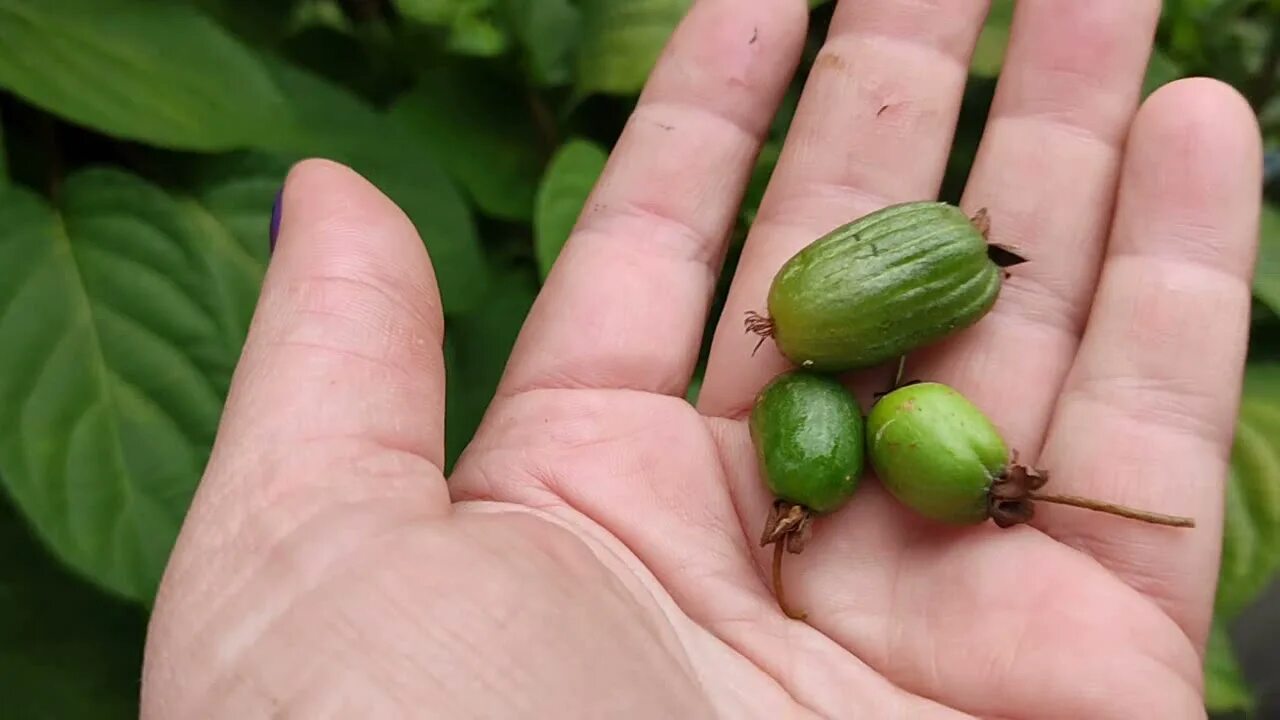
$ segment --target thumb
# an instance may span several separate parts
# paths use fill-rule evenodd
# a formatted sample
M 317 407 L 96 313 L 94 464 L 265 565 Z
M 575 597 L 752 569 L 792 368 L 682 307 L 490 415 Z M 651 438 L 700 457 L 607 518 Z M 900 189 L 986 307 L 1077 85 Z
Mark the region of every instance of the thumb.
M 410 518 L 416 520 L 448 512 L 449 500 L 442 471 L 444 382 L 440 302 L 429 258 L 411 223 L 386 197 L 350 170 L 330 162 L 308 161 L 293 168 L 282 191 L 278 238 L 246 344 L 232 384 L 215 447 L 165 573 L 150 624 L 144 674 L 144 706 L 156 712 L 184 692 L 218 692 L 212 680 L 235 669 L 231 659 L 258 640 L 328 568 Z
M 280 499 L 306 497 L 309 504 L 352 501 L 364 496 L 403 492 L 441 513 L 449 503 L 442 474 L 444 379 L 442 348 L 443 320 L 434 273 L 425 248 L 410 221 L 389 199 L 353 171 L 331 162 L 312 160 L 298 164 L 289 174 L 279 201 L 278 236 L 251 329 L 230 392 L 215 448 L 191 514 L 198 519 L 207 509 L 200 506 L 205 498 L 232 499 L 237 517 L 282 511 Z

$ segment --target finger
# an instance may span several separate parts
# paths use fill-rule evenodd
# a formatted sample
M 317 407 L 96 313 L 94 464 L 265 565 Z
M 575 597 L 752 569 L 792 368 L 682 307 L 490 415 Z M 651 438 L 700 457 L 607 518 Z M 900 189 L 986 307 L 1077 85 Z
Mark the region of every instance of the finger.
M 716 332 L 699 403 L 705 414 L 740 416 L 761 385 L 788 365 L 768 341 L 753 355 L 758 339 L 742 332 L 745 312 L 763 311 L 768 285 L 779 267 L 799 249 L 839 225 L 892 202 L 934 197 L 940 184 L 961 100 L 972 48 L 982 24 L 985 2 L 906 3 L 889 0 L 846 0 L 837 6 L 828 37 L 814 64 L 781 157 L 746 244 Z
M 447 506 L 447 494 L 438 470 L 443 461 L 443 404 L 442 315 L 431 263 L 413 225 L 389 199 L 352 171 L 327 161 L 306 161 L 291 170 L 283 192 L 279 236 L 242 358 L 237 368 L 214 453 L 200 493 L 234 509 L 237 520 L 263 513 L 290 511 L 382 493 L 404 492 L 439 510 Z
M 992 221 L 991 240 L 1018 248 L 1031 262 L 1015 267 L 991 313 L 975 326 L 942 343 L 913 354 L 908 361 L 908 378 L 931 378 L 954 385 L 981 406 L 993 411 L 1011 440 L 1031 458 L 1039 450 L 1057 393 L 1074 357 L 1093 293 L 1112 213 L 1124 139 L 1136 108 L 1160 5 L 1157 0 L 1046 0 L 1018 5 L 1007 59 L 963 202 L 967 208 L 987 208 Z
M 1257 240 L 1261 179 L 1260 135 L 1248 104 L 1227 86 L 1209 80 L 1189 80 L 1161 89 L 1140 110 L 1131 135 L 1111 243 L 1086 333 L 1056 411 L 1041 463 L 1053 473 L 1049 490 L 1196 518 L 1195 530 L 1173 530 L 1071 508 L 1037 507 L 1038 524 L 1052 535 L 1087 552 L 1164 607 L 1194 639 L 1203 640 L 1207 631 L 1217 570 L 1224 487 L 1247 341 L 1251 278 Z
M 760 144 L 798 60 L 807 21 L 806 4 L 800 0 L 770 0 L 745 4 L 735 0 L 700 0 L 679 26 L 653 73 L 586 208 L 531 311 L 498 394 L 509 395 L 533 388 L 562 387 L 628 388 L 683 395 L 694 366 L 725 244 Z

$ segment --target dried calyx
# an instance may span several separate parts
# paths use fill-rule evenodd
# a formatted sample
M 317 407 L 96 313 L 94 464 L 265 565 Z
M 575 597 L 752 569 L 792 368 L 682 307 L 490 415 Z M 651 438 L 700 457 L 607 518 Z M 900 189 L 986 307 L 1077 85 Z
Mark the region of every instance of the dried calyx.
M 805 619 L 806 613 L 794 609 L 787 603 L 782 576 L 782 562 L 784 551 L 796 554 L 802 552 L 811 534 L 813 514 L 804 506 L 777 499 L 773 504 L 761 538 L 761 546 L 774 545 L 772 565 L 772 581 L 774 593 L 779 606 L 788 617 L 799 620 Z
M 1035 502 L 1043 502 L 1066 505 L 1092 510 L 1158 525 L 1191 528 L 1196 526 L 1193 518 L 1145 511 L 1073 495 L 1062 495 L 1039 492 L 1049 479 L 1048 471 L 1017 464 L 1015 459 L 1004 474 L 993 483 L 988 495 L 988 512 L 994 523 L 1002 528 L 1029 522 L 1034 515 Z

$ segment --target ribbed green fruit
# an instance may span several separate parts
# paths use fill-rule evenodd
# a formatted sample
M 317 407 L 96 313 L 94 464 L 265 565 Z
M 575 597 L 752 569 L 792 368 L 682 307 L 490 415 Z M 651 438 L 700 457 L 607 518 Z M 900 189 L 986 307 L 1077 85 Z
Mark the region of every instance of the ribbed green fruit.
M 750 432 L 765 482 L 777 499 L 803 506 L 816 514 L 836 510 L 852 496 L 863 473 L 865 449 L 864 420 L 857 400 L 839 383 L 829 377 L 797 370 L 779 375 L 758 394 L 749 420 Z
M 833 372 L 869 367 L 898 357 L 977 322 L 995 303 L 1002 283 L 1003 267 L 1023 260 L 986 242 L 984 220 L 971 219 L 955 206 L 939 202 L 911 202 L 884 208 L 844 225 L 797 252 L 773 278 L 767 301 L 768 319 L 749 313 L 748 330 L 773 337 L 781 353 L 795 364 L 810 369 Z

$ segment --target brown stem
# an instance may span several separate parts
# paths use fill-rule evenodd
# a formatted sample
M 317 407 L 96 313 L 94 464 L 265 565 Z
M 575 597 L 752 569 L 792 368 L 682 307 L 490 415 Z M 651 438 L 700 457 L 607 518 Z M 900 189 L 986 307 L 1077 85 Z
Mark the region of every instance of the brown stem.
M 792 609 L 786 599 L 782 574 L 782 563 L 784 551 L 784 542 L 779 541 L 775 543 L 772 565 L 772 581 L 774 593 L 780 608 L 790 619 L 803 620 L 807 617 L 807 613 Z
M 1169 515 L 1139 510 L 1123 506 L 1082 497 L 1069 495 L 1044 494 L 1033 492 L 1028 494 L 1030 500 L 1065 505 L 1097 511 L 1159 525 L 1191 528 L 1196 526 L 1193 518 Z

